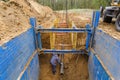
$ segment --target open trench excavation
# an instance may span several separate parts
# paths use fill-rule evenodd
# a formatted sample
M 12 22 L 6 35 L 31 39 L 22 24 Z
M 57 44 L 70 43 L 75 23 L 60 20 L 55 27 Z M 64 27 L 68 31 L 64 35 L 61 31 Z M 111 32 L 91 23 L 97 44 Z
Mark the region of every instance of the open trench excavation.
M 61 19 L 63 18 L 63 14 L 58 12 L 53 13 L 52 9 L 48 8 L 50 7 L 43 6 L 39 4 L 33 0 L 10 0 L 10 1 L 6 3 L 2 1 L 0 1 L 0 26 L 1 24 L 0 31 L 0 45 L 1 45 L 9 41 L 15 37 L 26 31 L 30 28 L 29 19 L 32 16 L 37 18 L 37 24 L 44 26 L 44 28 L 50 28 L 53 24 L 54 19 L 57 17 Z M 39 74 L 40 79 L 38 80 L 88 80 L 89 76 L 88 71 L 88 57 L 87 55 L 75 54 L 77 55 L 69 54 L 65 54 L 64 57 L 64 75 L 60 75 L 60 67 L 61 66 L 57 65 L 57 74 L 55 75 L 52 74 L 52 71 L 50 63 L 51 55 L 52 54 L 43 54 L 39 56 L 40 64 L 40 76 Z M 79 13 L 72 11 L 74 12 L 69 13 L 69 19 L 73 21 L 77 27 L 85 27 L 86 24 L 91 22 L 92 12 L 91 10 L 89 11 L 84 10 L 84 11 L 81 10 L 77 12 L 83 12 L 79 14 Z M 103 30 L 103 31 L 111 36 L 120 40 L 120 33 L 115 30 L 115 26 L 114 23 L 109 24 L 105 23 L 104 23 L 100 20 L 99 28 Z M 56 36 L 55 48 L 58 49 L 72 49 L 72 47 L 71 46 L 67 46 L 63 48 L 58 44 L 71 44 L 71 38 L 70 34 L 66 33 L 65 32 L 64 36 Z M 85 48 L 85 44 L 86 34 L 78 34 L 77 37 L 77 50 L 83 49 Z M 42 34 L 42 47 L 48 49 L 50 49 L 50 34 Z
M 43 54 L 39 56 L 40 64 L 40 77 L 39 75 L 40 79 L 38 80 L 88 80 L 89 76 L 88 71 L 88 57 L 87 55 L 75 54 L 64 54 L 64 75 L 60 75 L 60 66 L 58 63 L 57 67 L 57 71 L 56 75 L 53 75 L 52 73 L 52 69 L 50 64 L 50 60 L 52 56 L 51 54 Z M 71 42 L 72 44 L 71 39 L 70 33 L 56 33 L 55 40 L 56 38 L 55 43 L 55 48 L 60 50 L 63 49 L 70 50 L 72 49 Z M 85 40 L 86 34 L 85 34 L 81 33 L 83 34 L 78 34 L 77 37 L 78 37 L 77 40 L 77 48 L 78 50 L 86 48 L 85 47 Z M 42 40 L 44 49 L 45 48 L 50 48 L 50 39 L 49 34 L 41 34 L 43 35 Z M 67 45 L 65 46 L 64 47 L 59 44 L 63 44 Z M 59 27 L 57 28 L 61 28 L 63 27 Z M 61 18 L 63 17 L 59 18 L 62 20 Z M 63 28 L 68 28 L 66 27 L 65 27 Z M 57 16 L 58 18 L 58 15 Z
M 0 31 L 0 45 L 1 45 L 15 37 L 26 31 L 30 28 L 29 19 L 32 16 L 36 17 L 38 22 L 36 23 L 46 27 L 44 28 L 49 28 L 52 24 L 55 17 L 51 9 L 48 7 L 40 5 L 32 0 L 10 0 L 10 1 L 6 3 L 2 1 L 0 1 L 0 11 L 1 9 L 0 16 L 0 22 L 1 26 Z M 64 69 L 65 72 L 63 76 L 61 76 L 59 72 L 60 68 L 58 64 L 57 69 L 57 73 L 58 74 L 54 75 L 52 73 L 50 62 L 51 55 L 49 54 L 47 55 L 42 55 L 38 56 L 40 57 L 40 80 L 62 80 L 79 80 L 79 79 L 83 80 L 87 80 L 89 76 L 88 75 L 88 70 L 87 66 L 88 62 L 88 57 L 85 55 L 79 55 L 65 54 L 64 59 L 65 68 Z M 65 44 L 69 44 L 71 43 L 70 39 L 70 35 L 69 34 L 65 34 L 67 35 L 63 37 L 59 36 L 56 37 L 56 44 L 62 44 L 61 43 L 61 42 Z M 42 38 L 43 44 L 43 48 L 50 48 L 50 39 L 49 34 L 44 34 Z M 56 47 L 57 49 L 61 49 L 62 48 L 58 45 Z M 71 49 L 71 47 L 64 47 L 64 49 Z M 79 39 L 78 43 L 79 45 L 77 46 L 80 46 L 81 43 L 79 43 L 80 41 L 80 39 Z M 81 36 L 77 35 L 80 37 L 82 37 L 82 34 Z M 81 47 L 76 47 L 79 49 Z M 82 41 L 84 41 L 83 39 Z
M 52 55 L 50 54 L 45 55 L 47 54 L 45 54 L 43 54 L 39 56 L 40 64 L 40 80 L 88 80 L 89 75 L 88 74 L 88 57 L 87 55 L 83 55 L 77 54 L 76 55 L 70 54 L 65 54 L 64 57 L 64 75 L 60 75 L 60 65 L 57 65 L 57 71 L 56 75 L 53 75 L 52 73 L 52 69 L 50 64 L 50 60 Z
M 39 75 L 40 79 L 38 80 L 88 80 L 89 77 L 88 72 L 88 66 L 87 68 L 88 62 L 88 57 L 85 55 L 65 55 L 64 60 L 64 66 L 65 64 L 64 71 L 64 75 L 60 75 L 60 67 L 61 66 L 57 65 L 57 71 L 56 75 L 53 75 L 52 73 L 51 64 L 50 66 L 50 61 L 51 55 L 42 55 L 38 56 L 40 57 L 40 77 Z

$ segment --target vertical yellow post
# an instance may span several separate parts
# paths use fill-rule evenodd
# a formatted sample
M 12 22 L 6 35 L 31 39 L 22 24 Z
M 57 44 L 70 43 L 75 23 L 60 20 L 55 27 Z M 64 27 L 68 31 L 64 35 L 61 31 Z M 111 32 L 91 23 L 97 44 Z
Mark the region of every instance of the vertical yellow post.
M 55 49 L 55 37 L 56 37 L 55 33 L 52 33 L 51 31 L 50 36 L 50 45 L 51 49 Z M 58 24 L 58 21 L 60 20 L 56 19 L 55 18 L 54 24 L 54 28 L 57 28 Z
M 76 33 L 71 33 L 72 46 L 74 50 L 75 48 L 76 50 L 77 42 L 77 33 L 75 32 Z M 72 28 L 74 26 L 73 22 L 72 24 Z
M 57 28 L 58 26 L 59 19 L 55 19 L 54 22 L 54 27 Z
M 77 39 L 77 33 L 73 33 L 73 49 L 76 49 Z
M 73 33 L 70 33 L 71 37 L 72 47 L 72 49 L 74 44 L 73 43 Z M 72 30 L 73 25 L 73 22 L 71 22 L 70 25 L 69 29 L 70 27 Z
M 55 49 L 55 33 L 50 33 L 50 41 L 51 49 Z

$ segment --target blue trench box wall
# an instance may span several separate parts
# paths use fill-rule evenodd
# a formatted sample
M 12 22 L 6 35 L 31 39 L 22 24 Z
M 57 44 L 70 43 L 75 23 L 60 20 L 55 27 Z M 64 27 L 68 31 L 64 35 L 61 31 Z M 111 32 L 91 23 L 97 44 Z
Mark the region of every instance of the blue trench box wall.
M 33 28 L 30 28 L 30 29 L 18 36 L 6 43 L 1 46 L 0 47 L 0 80 L 17 80 L 19 78 L 21 80 L 38 80 L 39 72 L 39 63 L 38 54 L 36 53 L 34 37 Z M 30 59 L 31 57 L 32 55 L 32 59 Z
M 95 36 L 95 42 L 94 42 L 95 44 L 93 50 L 92 52 L 91 50 L 91 54 L 89 60 L 89 68 L 90 76 L 91 80 L 112 80 L 110 79 L 115 80 L 120 80 L 120 40 L 118 40 L 112 37 L 108 34 L 107 34 L 101 30 L 97 30 Z

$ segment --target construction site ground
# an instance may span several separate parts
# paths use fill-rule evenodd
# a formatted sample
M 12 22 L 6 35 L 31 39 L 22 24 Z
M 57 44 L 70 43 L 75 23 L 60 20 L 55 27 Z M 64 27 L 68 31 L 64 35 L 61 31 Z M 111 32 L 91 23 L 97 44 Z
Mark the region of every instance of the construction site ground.
M 43 6 L 39 4 L 33 0 L 10 0 L 10 1 L 6 3 L 2 1 L 0 1 L 0 41 L 0 45 L 2 45 L 10 40 L 24 32 L 30 28 L 29 19 L 31 17 L 36 17 L 37 19 L 37 24 L 40 25 L 44 26 L 46 28 L 51 28 L 51 27 L 53 24 L 54 19 L 59 18 L 62 20 L 64 17 L 65 19 L 65 11 L 57 11 L 53 12 L 49 7 L 45 6 Z M 40 80 L 87 80 L 89 79 L 88 68 L 88 57 L 85 55 L 81 55 L 65 54 L 64 58 L 65 68 L 64 66 L 65 74 L 62 76 L 60 75 L 59 70 L 59 64 L 57 67 L 57 73 L 58 74 L 54 75 L 52 73 L 50 62 L 51 55 L 49 54 L 47 55 L 43 54 L 39 56 L 40 58 Z M 76 26 L 80 28 L 85 27 L 86 24 L 91 23 L 92 15 L 93 10 L 87 9 L 74 9 L 69 11 L 68 15 L 69 19 L 70 20 L 74 22 Z M 117 39 L 120 40 L 120 32 L 117 32 L 115 29 L 114 20 L 113 22 L 109 24 L 107 23 L 103 23 L 102 20 L 100 20 L 99 25 L 99 29 L 103 30 L 104 32 Z M 85 46 L 85 40 L 86 34 L 79 34 L 78 37 L 77 45 L 77 49 L 83 49 Z M 50 48 L 50 40 L 49 34 L 43 34 L 42 39 L 44 45 L 42 46 L 45 48 Z M 66 37 L 60 38 L 62 37 L 57 37 L 58 40 L 57 40 L 56 44 L 61 43 L 58 41 L 64 40 L 62 41 L 68 44 L 71 43 L 69 39 L 71 37 L 69 36 L 64 39 Z M 57 48 L 60 49 L 59 45 Z

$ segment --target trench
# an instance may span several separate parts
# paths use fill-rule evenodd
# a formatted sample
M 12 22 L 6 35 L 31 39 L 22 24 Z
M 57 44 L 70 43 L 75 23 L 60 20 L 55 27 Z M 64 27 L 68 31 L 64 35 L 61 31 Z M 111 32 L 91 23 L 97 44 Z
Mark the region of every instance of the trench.
M 39 57 L 40 67 L 40 71 L 39 80 L 87 80 L 89 79 L 88 66 L 88 56 L 84 54 L 64 54 L 64 75 L 60 75 L 60 66 L 58 63 L 57 67 L 56 72 L 57 70 L 56 75 L 53 75 L 52 70 L 51 63 L 50 65 L 50 60 L 52 56 L 51 54 L 41 54 Z M 70 36 L 70 34 L 68 33 L 66 33 L 66 36 L 58 36 L 57 35 L 55 44 L 69 44 L 71 43 Z M 80 33 L 82 34 L 78 34 L 77 37 L 78 37 L 77 40 L 77 49 L 79 50 L 85 48 L 85 40 L 86 34 Z M 48 48 L 49 50 L 50 46 L 50 39 L 49 34 L 41 34 L 43 35 L 42 39 L 43 45 L 44 43 L 43 48 Z M 71 49 L 73 48 L 69 46 L 65 46 L 67 47 L 64 47 L 64 49 Z M 56 48 L 57 49 L 61 49 L 63 48 L 59 45 L 57 45 Z
M 60 75 L 60 67 L 61 66 L 57 65 L 57 70 L 56 68 L 57 72 L 55 76 L 54 74 L 53 76 L 51 67 L 50 62 L 51 54 L 47 54 L 49 55 L 41 55 L 39 56 L 40 66 L 40 76 L 39 74 L 40 79 L 38 80 L 87 80 L 89 79 L 88 68 L 88 56 L 86 55 L 80 55 L 66 54 L 64 58 L 65 62 L 64 60 L 64 75 Z

